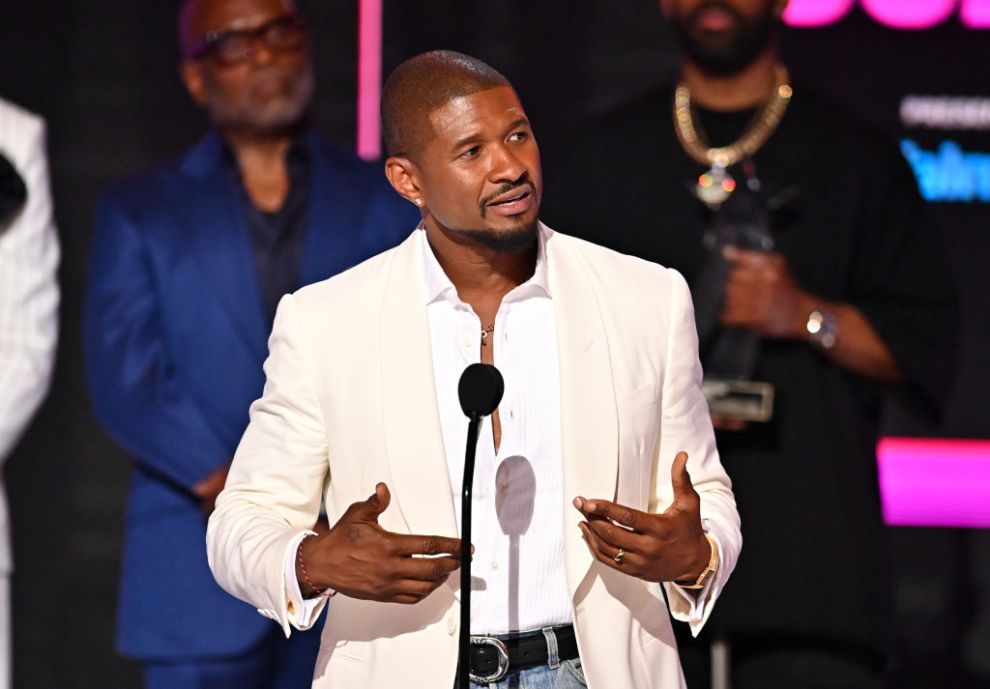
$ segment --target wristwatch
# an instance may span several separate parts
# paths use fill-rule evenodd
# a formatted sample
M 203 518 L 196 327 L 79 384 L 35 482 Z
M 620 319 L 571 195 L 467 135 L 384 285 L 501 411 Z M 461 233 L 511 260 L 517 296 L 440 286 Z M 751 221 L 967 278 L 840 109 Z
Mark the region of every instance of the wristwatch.
M 711 548 L 711 555 L 708 563 L 706 567 L 701 573 L 693 584 L 677 583 L 682 588 L 692 590 L 698 590 L 703 588 L 710 577 L 716 573 L 719 565 L 719 560 L 717 544 L 713 537 L 706 533 L 705 536 L 708 541 Z
M 835 345 L 838 333 L 838 321 L 833 313 L 825 311 L 813 310 L 810 314 L 806 323 L 806 330 L 809 335 L 812 342 L 817 345 L 826 350 L 831 348 Z

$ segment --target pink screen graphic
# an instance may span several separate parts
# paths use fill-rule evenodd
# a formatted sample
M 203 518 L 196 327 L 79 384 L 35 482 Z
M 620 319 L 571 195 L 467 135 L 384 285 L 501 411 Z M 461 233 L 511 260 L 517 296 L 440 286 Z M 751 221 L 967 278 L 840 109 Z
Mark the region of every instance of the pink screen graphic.
M 932 27 L 945 21 L 956 12 L 964 26 L 975 29 L 990 29 L 990 0 L 858 0 L 863 10 L 876 21 L 893 29 L 918 30 Z M 829 25 L 840 20 L 850 12 L 857 0 L 790 0 L 784 15 L 785 22 L 792 26 L 809 28 Z
M 889 525 L 990 528 L 990 440 L 963 440 L 886 437 L 877 444 L 878 470 L 884 519 Z
M 381 85 L 382 55 L 382 0 L 360 0 L 359 6 L 358 35 L 358 75 L 356 152 L 364 160 L 375 160 L 381 156 L 379 102 Z

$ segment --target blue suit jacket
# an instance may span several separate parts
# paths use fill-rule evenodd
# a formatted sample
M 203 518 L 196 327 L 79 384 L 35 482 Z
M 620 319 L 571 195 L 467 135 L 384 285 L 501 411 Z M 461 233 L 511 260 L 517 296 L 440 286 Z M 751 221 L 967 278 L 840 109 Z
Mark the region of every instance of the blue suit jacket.
M 104 193 L 98 205 L 84 322 L 86 359 L 92 402 L 101 424 L 136 460 L 128 503 L 117 631 L 117 649 L 126 655 L 146 659 L 217 657 L 242 653 L 260 641 L 273 623 L 220 589 L 208 569 L 205 547 L 205 519 L 190 487 L 229 461 L 248 422 L 248 405 L 262 393 L 269 328 L 237 184 L 222 163 L 222 140 L 214 131 L 178 160 Z M 302 285 L 322 280 L 398 243 L 415 225 L 419 214 L 389 187 L 380 168 L 329 147 L 312 133 L 307 141 L 311 159 L 309 206 L 303 248 Z

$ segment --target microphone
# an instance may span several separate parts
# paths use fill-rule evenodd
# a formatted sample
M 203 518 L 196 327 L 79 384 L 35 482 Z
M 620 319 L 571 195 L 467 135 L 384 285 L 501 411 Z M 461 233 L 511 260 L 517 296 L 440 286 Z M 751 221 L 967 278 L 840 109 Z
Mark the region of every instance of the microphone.
M 458 396 L 463 413 L 473 420 L 489 415 L 494 412 L 500 402 L 504 392 L 504 381 L 498 369 L 490 364 L 476 363 L 468 366 L 461 375 L 458 386 Z
M 461 605 L 457 683 L 458 689 L 469 689 L 470 606 L 471 588 L 471 500 L 478 436 L 482 419 L 496 410 L 504 392 L 504 380 L 496 367 L 479 362 L 468 366 L 461 375 L 458 385 L 458 397 L 462 409 L 469 421 L 463 474 L 461 516 L 461 574 L 460 579 Z

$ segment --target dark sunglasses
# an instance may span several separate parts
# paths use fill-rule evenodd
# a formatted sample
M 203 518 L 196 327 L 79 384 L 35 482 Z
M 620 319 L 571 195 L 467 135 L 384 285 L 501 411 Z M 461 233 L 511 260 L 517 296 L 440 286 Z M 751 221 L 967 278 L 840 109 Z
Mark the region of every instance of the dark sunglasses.
M 236 30 L 221 30 L 209 32 L 193 49 L 190 54 L 191 59 L 200 59 L 209 56 L 222 65 L 230 66 L 250 60 L 254 55 L 255 47 L 259 41 L 263 41 L 269 50 L 276 52 L 286 52 L 299 49 L 305 41 L 306 37 L 305 25 L 300 18 L 294 15 L 283 15 L 252 29 Z

